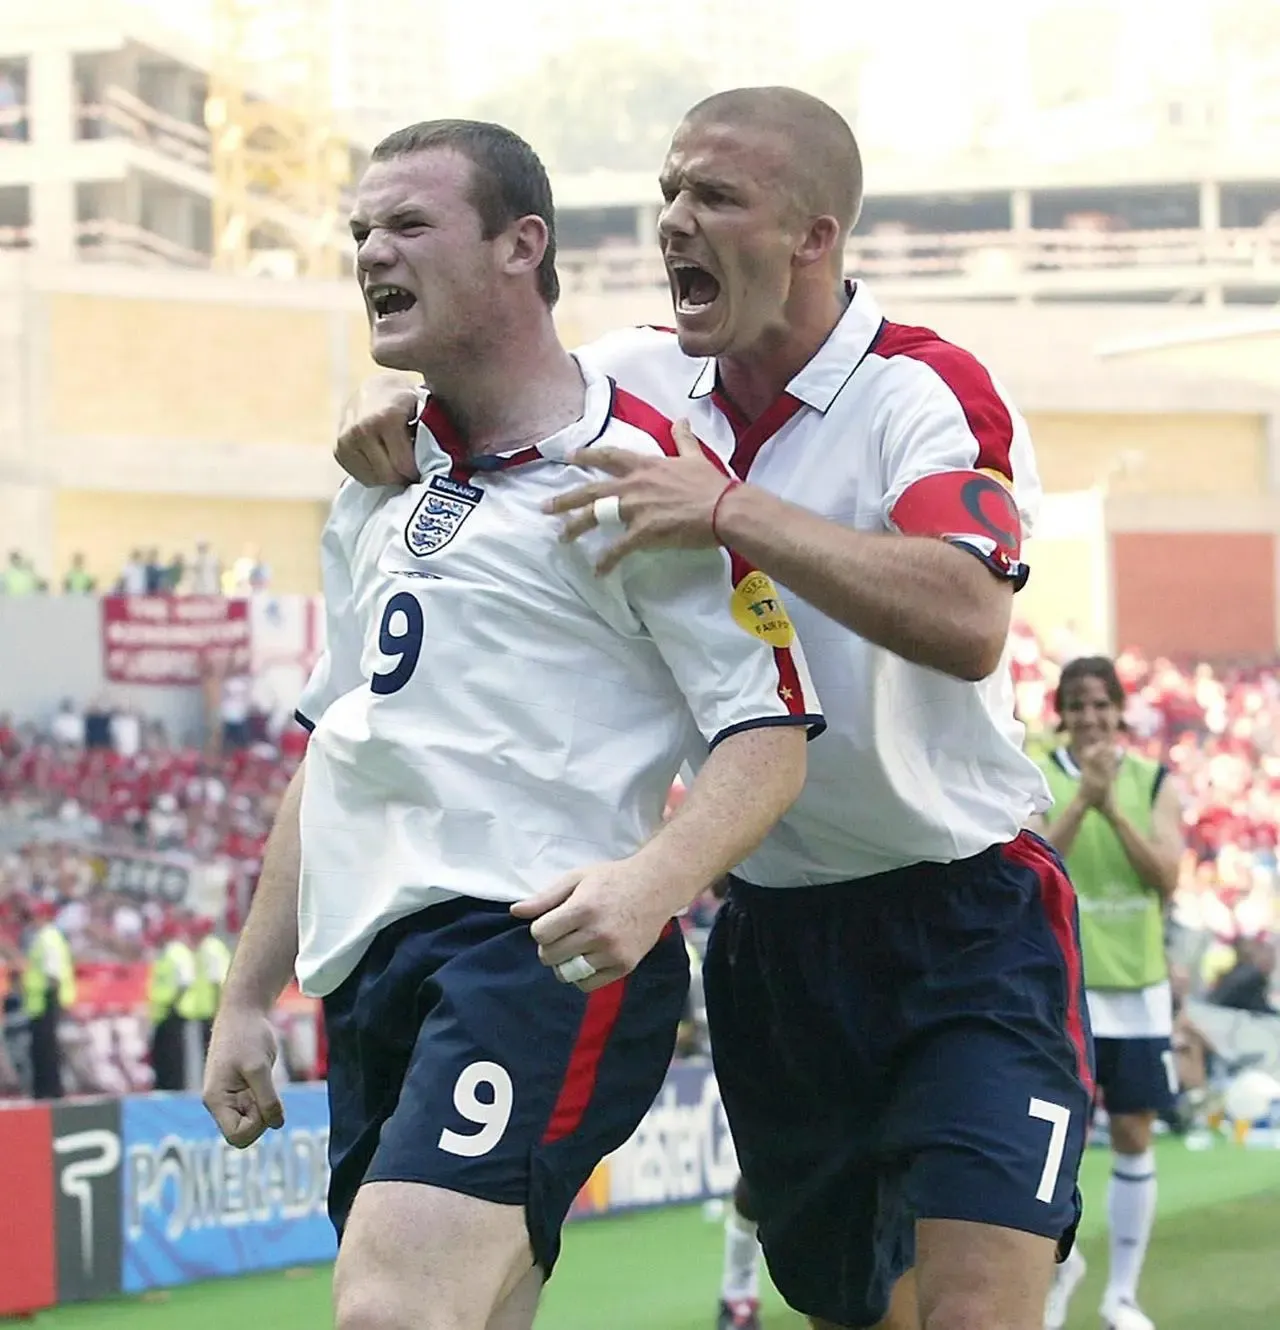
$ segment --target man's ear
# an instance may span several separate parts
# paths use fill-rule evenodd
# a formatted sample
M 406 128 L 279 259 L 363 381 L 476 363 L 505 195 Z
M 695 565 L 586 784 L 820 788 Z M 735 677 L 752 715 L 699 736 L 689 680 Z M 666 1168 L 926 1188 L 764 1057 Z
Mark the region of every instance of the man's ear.
M 504 234 L 505 246 L 502 255 L 502 268 L 505 273 L 515 276 L 528 272 L 536 272 L 545 257 L 550 238 L 549 228 L 544 220 L 536 215 L 530 214 L 511 223 Z

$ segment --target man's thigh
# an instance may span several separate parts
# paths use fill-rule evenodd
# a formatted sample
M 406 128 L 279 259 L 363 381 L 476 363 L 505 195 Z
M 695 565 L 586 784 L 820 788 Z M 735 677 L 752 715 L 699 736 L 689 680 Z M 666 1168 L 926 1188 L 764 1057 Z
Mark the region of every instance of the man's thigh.
M 663 1083 L 687 989 L 687 956 L 677 933 L 668 934 L 630 977 L 587 996 L 540 964 L 528 927 L 499 908 L 471 905 L 398 935 L 383 969 L 379 952 L 360 992 L 345 995 L 343 1015 L 359 1034 L 357 1065 L 346 1061 L 350 1038 L 331 1043 L 331 1080 L 336 1079 L 334 1138 L 338 1143 L 330 1210 L 341 1232 L 356 1189 L 377 1182 L 403 1182 L 460 1194 L 523 1213 L 535 1260 L 548 1273 L 555 1263 L 564 1216 L 598 1161 L 629 1138 Z M 409 982 L 382 982 L 403 971 Z
M 914 1276 L 918 1305 L 919 1324 L 938 1330 L 967 1330 L 979 1326 L 986 1330 L 1041 1330 L 1055 1262 L 1055 1243 L 1050 1239 L 1023 1231 L 962 1221 L 921 1219 L 917 1226 L 917 1260 Z
M 358 1327 L 421 1327 L 425 1330 L 486 1330 L 494 1314 L 537 1277 L 521 1207 L 498 1205 L 459 1193 L 414 1183 L 376 1182 L 362 1187 L 351 1209 L 335 1269 L 334 1299 L 337 1330 Z M 512 1330 L 524 1330 L 516 1320 Z

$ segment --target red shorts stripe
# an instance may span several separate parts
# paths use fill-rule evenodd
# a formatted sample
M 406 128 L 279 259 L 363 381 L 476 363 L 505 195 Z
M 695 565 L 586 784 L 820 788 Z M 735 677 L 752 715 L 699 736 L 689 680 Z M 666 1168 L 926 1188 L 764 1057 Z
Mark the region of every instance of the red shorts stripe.
M 544 1145 L 551 1144 L 572 1134 L 581 1124 L 593 1094 L 603 1053 L 620 1014 L 628 983 L 625 978 L 589 993 L 580 1029 L 566 1069 L 563 1083 L 542 1139 Z
M 1033 835 L 1024 831 L 1005 847 L 1005 854 L 1013 862 L 1034 872 L 1039 884 L 1042 904 L 1052 932 L 1062 954 L 1068 985 L 1066 1022 L 1068 1035 L 1075 1050 L 1079 1076 L 1090 1092 L 1095 1090 L 1083 1011 L 1082 961 L 1076 925 L 1076 895 L 1070 881 L 1051 852 Z

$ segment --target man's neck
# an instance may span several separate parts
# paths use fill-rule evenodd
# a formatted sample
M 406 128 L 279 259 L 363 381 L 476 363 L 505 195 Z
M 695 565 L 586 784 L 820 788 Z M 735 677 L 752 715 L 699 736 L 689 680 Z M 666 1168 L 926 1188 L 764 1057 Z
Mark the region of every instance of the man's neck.
M 501 348 L 492 348 L 456 371 L 438 369 L 426 378 L 433 394 L 441 400 L 471 456 L 504 453 L 542 441 L 581 418 L 586 390 L 578 364 L 561 344 L 550 322 L 529 340 L 512 339 Z
M 795 311 L 789 311 L 787 324 L 766 333 L 757 344 L 742 353 L 722 355 L 717 359 L 717 375 L 721 389 L 750 422 L 758 419 L 786 389 L 791 380 L 813 359 L 839 322 L 849 304 L 849 298 L 842 283 L 836 290 L 824 286 L 824 296 Z

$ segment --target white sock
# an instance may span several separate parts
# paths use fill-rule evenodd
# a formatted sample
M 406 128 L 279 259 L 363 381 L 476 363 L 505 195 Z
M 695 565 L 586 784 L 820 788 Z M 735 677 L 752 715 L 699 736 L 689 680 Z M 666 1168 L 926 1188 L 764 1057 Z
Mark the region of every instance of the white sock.
M 1149 1150 L 1139 1155 L 1113 1154 L 1113 1166 L 1108 1195 L 1108 1213 L 1110 1232 L 1110 1272 L 1106 1297 L 1136 1304 L 1138 1284 L 1155 1217 L 1157 1197 L 1156 1163 L 1154 1152 Z
M 743 1219 L 731 1205 L 725 1224 L 724 1269 L 720 1296 L 725 1302 L 758 1301 L 760 1252 L 756 1224 Z

